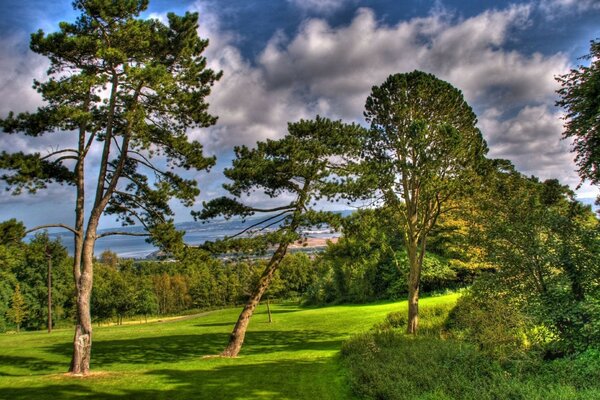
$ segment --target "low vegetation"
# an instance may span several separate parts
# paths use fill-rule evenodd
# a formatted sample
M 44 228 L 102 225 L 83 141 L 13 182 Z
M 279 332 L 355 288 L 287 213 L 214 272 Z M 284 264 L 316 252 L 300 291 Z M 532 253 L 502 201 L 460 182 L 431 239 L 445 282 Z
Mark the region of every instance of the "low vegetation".
M 436 304 L 432 302 L 423 307 L 421 315 L 423 327 L 419 336 L 406 335 L 406 315 L 395 313 L 389 314 L 383 322 L 378 324 L 369 332 L 356 335 L 342 346 L 342 361 L 350 372 L 350 383 L 355 395 L 362 399 L 474 399 L 597 399 L 600 395 L 600 386 L 596 378 L 600 372 L 599 350 L 589 350 L 575 356 L 548 361 L 523 352 L 510 358 L 500 357 L 496 350 L 503 349 L 502 341 L 498 341 L 499 347 L 490 348 L 485 345 L 499 339 L 497 329 L 504 329 L 490 320 L 490 339 L 478 342 L 458 339 L 447 323 L 449 303 Z M 503 315 L 499 312 L 498 319 Z

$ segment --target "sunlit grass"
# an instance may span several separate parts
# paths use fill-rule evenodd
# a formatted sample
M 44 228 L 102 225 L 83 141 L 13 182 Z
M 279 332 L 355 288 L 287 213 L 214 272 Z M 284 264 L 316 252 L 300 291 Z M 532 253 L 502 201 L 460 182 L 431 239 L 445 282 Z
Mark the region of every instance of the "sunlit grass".
M 0 335 L 0 399 L 49 399 L 87 397 L 97 399 L 289 399 L 347 399 L 352 397 L 339 354 L 341 344 L 353 334 L 368 330 L 392 311 L 406 310 L 406 302 L 363 305 L 346 305 L 318 308 L 304 308 L 294 305 L 272 305 L 273 323 L 268 323 L 265 307 L 260 307 L 251 322 L 244 347 L 237 359 L 209 358 L 204 356 L 218 354 L 225 345 L 240 309 L 219 310 L 198 317 L 176 321 L 131 324 L 120 326 L 94 327 L 94 340 L 92 354 L 92 376 L 81 379 L 65 376 L 71 353 L 72 330 L 56 330 L 51 334 L 44 332 L 26 332 L 10 335 Z M 421 300 L 422 305 L 455 302 L 457 294 Z

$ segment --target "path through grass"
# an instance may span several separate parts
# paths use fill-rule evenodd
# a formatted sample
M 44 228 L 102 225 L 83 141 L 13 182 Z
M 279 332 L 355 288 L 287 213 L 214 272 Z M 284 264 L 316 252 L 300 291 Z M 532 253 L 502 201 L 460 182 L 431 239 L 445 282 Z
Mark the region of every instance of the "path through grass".
M 237 359 L 202 358 L 206 355 L 218 354 L 224 347 L 240 309 L 227 309 L 180 321 L 95 328 L 92 361 L 93 376 L 83 379 L 63 376 L 70 359 L 72 330 L 59 330 L 49 334 L 42 332 L 26 332 L 15 335 L 0 335 L 0 399 L 59 399 L 82 398 L 105 399 L 321 399 L 348 399 L 352 397 L 338 357 L 342 342 L 355 333 L 366 331 L 390 312 L 406 309 L 406 302 L 365 305 L 349 305 L 318 308 L 305 308 L 289 305 L 272 305 L 274 323 L 268 324 L 265 308 L 260 307 L 252 320 L 241 355 Z M 422 305 L 456 301 L 456 294 L 421 300 Z

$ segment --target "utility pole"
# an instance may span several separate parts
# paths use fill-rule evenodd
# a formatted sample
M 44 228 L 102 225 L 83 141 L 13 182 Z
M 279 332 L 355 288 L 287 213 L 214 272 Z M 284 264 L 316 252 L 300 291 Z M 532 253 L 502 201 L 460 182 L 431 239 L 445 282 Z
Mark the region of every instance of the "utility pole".
M 52 253 L 49 246 L 46 244 L 46 254 L 48 261 L 47 280 L 48 302 L 48 333 L 52 333 Z

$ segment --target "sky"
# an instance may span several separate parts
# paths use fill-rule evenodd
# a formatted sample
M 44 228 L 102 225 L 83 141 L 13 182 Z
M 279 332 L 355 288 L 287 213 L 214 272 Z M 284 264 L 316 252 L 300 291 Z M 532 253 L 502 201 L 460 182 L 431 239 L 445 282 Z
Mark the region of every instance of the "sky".
M 224 73 L 208 99 L 211 113 L 220 117 L 214 127 L 189 131 L 189 137 L 203 142 L 207 153 L 217 156 L 218 162 L 211 172 L 194 174 L 202 192 L 197 204 L 222 194 L 223 168 L 231 164 L 233 146 L 285 136 L 287 122 L 321 116 L 364 124 L 363 114 L 364 104 L 372 86 L 381 84 L 390 74 L 420 70 L 432 73 L 460 89 L 478 116 L 478 125 L 490 148 L 489 157 L 510 159 L 522 173 L 543 179 L 556 178 L 575 189 L 580 183 L 569 142 L 561 139 L 563 110 L 555 107 L 557 84 L 555 77 L 584 62 L 580 57 L 588 53 L 590 40 L 600 38 L 600 0 L 531 0 L 527 1 L 481 0 L 207 0 L 185 1 L 150 0 L 149 10 L 142 17 L 164 19 L 167 12 L 200 12 L 200 35 L 211 40 L 206 55 L 210 67 Z M 59 21 L 73 21 L 77 14 L 72 10 L 71 1 L 3 0 L 0 4 L 0 119 L 10 111 L 32 111 L 43 102 L 32 88 L 33 79 L 43 80 L 48 62 L 28 49 L 29 35 L 39 29 L 49 32 L 56 30 Z M 34 195 L 14 196 L 0 189 L 0 221 L 12 218 L 22 219 L 28 227 L 50 223 L 73 223 L 73 193 L 71 187 L 53 186 Z M 72 135 L 60 133 L 34 139 L 13 135 L 1 135 L 0 151 L 46 152 L 66 143 Z M 576 192 L 581 199 L 589 199 L 598 195 L 598 189 L 584 183 Z M 176 221 L 190 221 L 189 211 L 175 204 Z M 116 225 L 112 218 L 104 218 L 102 228 Z

